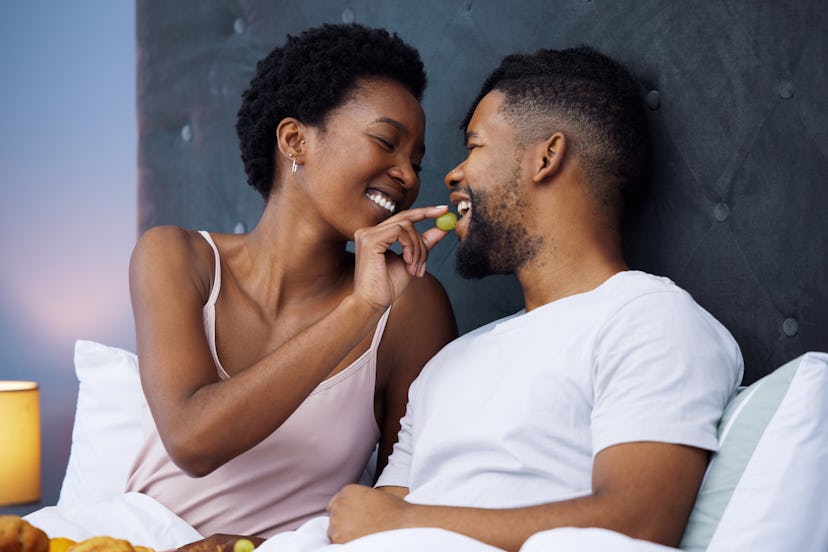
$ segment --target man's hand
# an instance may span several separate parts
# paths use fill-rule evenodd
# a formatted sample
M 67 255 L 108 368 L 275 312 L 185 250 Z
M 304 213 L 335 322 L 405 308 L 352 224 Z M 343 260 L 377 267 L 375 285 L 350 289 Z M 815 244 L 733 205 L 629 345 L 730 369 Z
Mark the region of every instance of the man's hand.
M 330 517 L 328 536 L 332 543 L 342 544 L 369 534 L 405 527 L 406 514 L 413 506 L 395 494 L 359 485 L 348 485 L 330 499 L 327 506 L 327 510 Z

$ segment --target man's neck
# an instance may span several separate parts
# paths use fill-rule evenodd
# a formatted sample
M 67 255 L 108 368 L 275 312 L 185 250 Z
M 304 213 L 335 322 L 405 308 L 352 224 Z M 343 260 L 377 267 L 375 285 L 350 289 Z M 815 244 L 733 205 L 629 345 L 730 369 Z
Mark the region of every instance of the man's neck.
M 620 252 L 612 247 L 611 251 L 593 249 L 590 253 L 580 253 L 564 257 L 560 255 L 541 255 L 517 271 L 517 276 L 523 289 L 525 305 L 527 311 L 566 297 L 590 291 L 598 287 L 615 274 L 629 269 Z

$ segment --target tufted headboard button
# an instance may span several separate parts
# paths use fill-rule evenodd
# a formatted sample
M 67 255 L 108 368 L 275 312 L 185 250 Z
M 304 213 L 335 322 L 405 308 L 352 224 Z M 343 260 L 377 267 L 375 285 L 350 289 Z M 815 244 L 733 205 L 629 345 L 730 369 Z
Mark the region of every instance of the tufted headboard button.
M 247 27 L 247 22 L 243 17 L 239 17 L 234 21 L 233 25 L 233 29 L 236 34 L 242 34 L 246 31 Z
M 794 83 L 789 79 L 784 79 L 779 82 L 777 87 L 777 91 L 780 97 L 784 99 L 789 99 L 793 97 L 795 91 L 794 87 Z
M 782 329 L 785 335 L 789 337 L 793 337 L 797 335 L 798 331 L 798 323 L 795 318 L 789 317 L 784 320 L 782 325 Z
M 726 203 L 722 202 L 716 204 L 713 210 L 713 215 L 715 219 L 719 222 L 723 222 L 728 219 L 730 214 L 730 208 Z
M 659 109 L 661 104 L 660 92 L 657 90 L 650 90 L 646 96 L 646 103 L 649 109 L 654 111 Z

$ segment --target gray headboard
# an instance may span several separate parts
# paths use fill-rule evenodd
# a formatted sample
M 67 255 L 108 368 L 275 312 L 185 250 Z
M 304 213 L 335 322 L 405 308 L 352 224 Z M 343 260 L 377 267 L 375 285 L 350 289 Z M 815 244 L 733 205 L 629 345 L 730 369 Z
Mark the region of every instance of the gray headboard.
M 187 3 L 137 0 L 139 170 L 139 232 L 162 223 L 225 232 L 254 227 L 263 206 L 258 195 L 246 185 L 234 132 L 235 112 L 258 59 L 290 35 L 323 22 L 355 22 L 391 29 L 420 50 L 430 81 L 423 103 L 428 117 L 427 148 L 419 205 L 446 202 L 443 176 L 464 154 L 458 124 L 486 74 L 508 53 L 590 44 L 626 63 L 644 80 L 655 140 L 655 177 L 650 201 L 627 225 L 626 248 L 631 266 L 673 278 L 732 331 L 744 351 L 747 384 L 807 350 L 828 351 L 828 111 L 828 12 L 821 1 L 738 0 L 723 2 L 657 0 L 653 1 L 530 0 L 515 2 L 472 0 L 419 0 L 411 3 L 380 0 L 308 0 L 293 2 L 209 0 Z M 428 267 L 448 288 L 462 333 L 523 306 L 515 279 L 496 276 L 476 283 L 462 280 L 454 274 L 453 237 L 434 250 Z

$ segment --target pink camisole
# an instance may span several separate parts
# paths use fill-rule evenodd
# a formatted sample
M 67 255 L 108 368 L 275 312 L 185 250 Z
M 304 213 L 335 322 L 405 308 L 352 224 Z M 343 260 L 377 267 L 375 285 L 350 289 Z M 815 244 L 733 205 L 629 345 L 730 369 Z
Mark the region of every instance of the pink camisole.
M 310 518 L 324 514 L 327 500 L 345 485 L 359 480 L 380 436 L 374 413 L 374 393 L 377 349 L 390 311 L 386 311 L 377 326 L 370 348 L 347 368 L 322 382 L 280 428 L 255 447 L 230 461 L 205 477 L 193 478 L 182 471 L 170 460 L 150 415 L 145 421 L 145 440 L 132 468 L 126 490 L 144 493 L 154 498 L 180 516 L 202 534 L 227 533 L 268 537 L 282 531 L 294 529 Z M 215 303 L 220 290 L 221 276 L 219 252 L 209 233 L 200 232 L 214 250 L 216 267 L 213 287 L 209 298 L 203 309 L 205 328 L 219 375 L 223 380 L 229 377 L 219 362 L 215 344 Z

